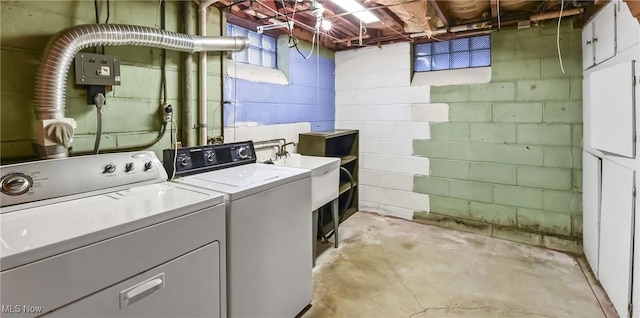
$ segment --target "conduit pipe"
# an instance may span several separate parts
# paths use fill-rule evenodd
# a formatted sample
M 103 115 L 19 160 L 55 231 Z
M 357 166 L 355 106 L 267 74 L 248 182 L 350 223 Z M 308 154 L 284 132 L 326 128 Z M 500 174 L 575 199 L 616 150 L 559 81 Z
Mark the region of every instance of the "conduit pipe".
M 198 128 L 199 136 L 198 141 L 200 145 L 205 145 L 208 143 L 207 139 L 207 100 L 208 96 L 207 89 L 207 52 L 200 52 L 199 55 L 200 60 L 199 63 L 199 104 L 198 102 L 199 118 Z M 199 14 L 199 35 L 203 37 L 206 36 L 207 18 L 207 11 L 209 6 L 218 1 L 219 0 L 200 0 L 198 12 Z
M 193 100 L 193 80 L 192 76 L 193 54 L 184 53 L 182 69 L 183 86 L 182 121 L 181 125 L 182 129 L 182 145 L 187 147 L 194 146 L 198 143 L 196 141 L 195 126 L 193 115 L 195 106 Z M 186 34 L 195 33 L 195 25 L 193 17 L 193 6 L 190 0 L 183 0 L 181 3 L 183 29 L 182 31 Z
M 247 49 L 250 43 L 247 37 L 214 37 L 194 36 L 141 26 L 113 24 L 90 24 L 75 26 L 61 31 L 52 38 L 46 48 L 38 72 L 36 82 L 34 108 L 37 121 L 37 140 L 40 150 L 41 157 L 48 158 L 66 157 L 76 121 L 65 117 L 65 93 L 68 71 L 76 53 L 83 49 L 98 46 L 140 46 L 158 48 L 192 53 L 196 52 L 219 51 L 239 51 Z

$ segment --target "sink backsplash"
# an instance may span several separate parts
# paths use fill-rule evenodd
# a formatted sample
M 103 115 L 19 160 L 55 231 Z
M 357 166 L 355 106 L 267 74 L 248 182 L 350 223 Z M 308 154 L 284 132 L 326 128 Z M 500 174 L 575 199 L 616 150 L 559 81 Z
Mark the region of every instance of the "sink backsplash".
M 285 149 L 290 153 L 297 153 L 297 146 L 299 139 L 298 134 L 308 132 L 312 129 L 309 122 L 297 123 L 271 125 L 260 125 L 256 123 L 236 123 L 236 127 L 226 127 L 224 130 L 225 142 L 236 142 L 250 140 L 255 142 L 263 140 L 269 140 L 283 138 L 288 142 L 294 142 L 296 146 L 288 145 Z M 258 162 L 262 162 L 270 159 L 276 159 L 276 152 L 275 143 L 273 143 L 274 147 L 266 149 L 256 150 L 257 158 Z M 256 148 L 273 144 L 255 144 Z

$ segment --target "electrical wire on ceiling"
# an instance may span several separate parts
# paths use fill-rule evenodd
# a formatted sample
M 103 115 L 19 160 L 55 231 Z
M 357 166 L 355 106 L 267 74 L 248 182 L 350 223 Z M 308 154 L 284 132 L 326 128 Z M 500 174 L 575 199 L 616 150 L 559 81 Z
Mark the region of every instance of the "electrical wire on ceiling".
M 259 0 L 254 0 L 268 10 L 276 14 L 276 16 L 270 16 L 272 17 L 266 16 L 270 19 L 276 18 L 274 19 L 276 19 L 281 16 L 285 16 L 283 14 L 273 9 L 264 3 Z M 339 42 L 343 43 L 346 45 L 350 44 L 348 42 L 342 39 L 337 38 L 327 33 L 323 32 L 320 31 L 321 34 L 335 41 L 335 42 Z M 301 22 L 297 21 L 296 21 L 299 26 L 310 31 L 315 31 L 315 27 L 311 27 Z M 289 20 L 286 21 L 289 23 Z M 290 45 L 290 47 L 294 47 L 292 46 Z
M 562 18 L 564 7 L 564 0 L 561 0 L 561 6 L 560 13 L 558 18 L 557 31 L 557 37 L 556 41 L 559 61 L 562 73 L 565 74 L 565 70 L 563 64 L 561 51 L 560 44 L 560 30 Z
M 295 48 L 298 53 L 305 59 L 309 59 L 313 53 L 314 45 L 315 47 L 316 38 L 319 32 L 319 27 L 317 23 L 312 36 L 312 45 L 310 53 L 306 56 L 301 52 L 298 46 L 299 40 L 293 36 L 293 26 L 291 21 L 295 21 L 295 15 L 297 8 L 295 0 L 293 6 L 293 11 L 291 19 L 288 17 L 286 4 L 284 0 L 280 0 L 284 10 L 284 16 L 287 23 L 287 26 L 289 37 L 288 43 L 290 48 Z

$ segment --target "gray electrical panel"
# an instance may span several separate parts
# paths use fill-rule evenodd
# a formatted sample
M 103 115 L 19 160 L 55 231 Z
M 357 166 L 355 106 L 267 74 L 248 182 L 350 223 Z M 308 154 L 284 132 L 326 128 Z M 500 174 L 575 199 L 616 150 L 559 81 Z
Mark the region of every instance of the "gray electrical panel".
M 90 85 L 103 86 L 120 85 L 120 62 L 117 57 L 105 55 L 80 52 L 75 55 L 75 72 L 76 84 L 81 85 Z

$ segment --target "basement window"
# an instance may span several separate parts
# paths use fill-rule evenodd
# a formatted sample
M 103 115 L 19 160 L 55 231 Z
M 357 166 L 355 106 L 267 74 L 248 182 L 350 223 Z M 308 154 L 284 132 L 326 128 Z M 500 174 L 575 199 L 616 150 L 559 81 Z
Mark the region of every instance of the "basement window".
M 247 50 L 240 52 L 235 52 L 231 54 L 231 59 L 238 62 L 271 68 L 276 68 L 276 40 L 269 36 L 255 32 L 239 26 L 227 23 L 227 36 L 239 36 L 248 37 L 250 40 L 250 46 Z
M 414 47 L 414 72 L 426 72 L 443 70 L 485 67 L 491 65 L 491 40 L 489 34 L 480 36 L 429 43 L 417 44 Z

